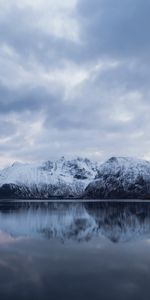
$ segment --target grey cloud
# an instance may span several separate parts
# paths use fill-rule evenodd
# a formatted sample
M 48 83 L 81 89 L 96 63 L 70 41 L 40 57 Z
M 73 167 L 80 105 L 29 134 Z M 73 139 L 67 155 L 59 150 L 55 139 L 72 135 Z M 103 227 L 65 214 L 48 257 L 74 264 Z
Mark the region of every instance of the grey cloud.
M 4 18 L 0 20 L 0 43 L 12 47 L 18 55 L 18 63 L 24 67 L 28 66 L 29 74 L 32 70 L 29 63 L 35 60 L 37 64 L 41 65 L 43 70 L 60 70 L 60 73 L 67 72 L 62 68 L 65 63 L 74 63 L 77 69 L 95 67 L 98 62 L 117 61 L 116 66 L 97 69 L 85 79 L 71 89 L 66 100 L 65 88 L 60 88 L 57 80 L 48 85 L 35 79 L 29 83 L 25 83 L 16 87 L 9 86 L 10 79 L 5 78 L 6 85 L 0 84 L 0 117 L 4 119 L 0 123 L 0 138 L 13 136 L 8 142 L 0 146 L 1 155 L 7 154 L 9 156 L 29 160 L 47 159 L 56 156 L 69 154 L 96 157 L 97 152 L 101 160 L 113 155 L 130 155 L 142 157 L 149 154 L 149 134 L 150 130 L 149 119 L 150 110 L 149 106 L 150 98 L 149 80 L 150 76 L 149 59 L 150 48 L 149 29 L 150 21 L 149 17 L 150 3 L 145 0 L 113 0 L 79 0 L 75 15 L 80 27 L 80 39 L 79 43 L 60 37 L 56 37 L 37 30 L 31 26 L 32 10 L 19 8 L 14 6 Z M 30 130 L 35 121 L 43 124 L 30 135 Z M 7 119 L 12 113 L 21 125 L 16 125 Z M 12 135 L 18 130 L 16 126 L 20 126 L 18 136 Z M 16 76 L 9 67 L 12 78 Z M 8 71 L 10 62 L 8 57 L 7 63 Z M 24 123 L 28 130 L 24 132 Z M 70 82 L 68 77 L 68 87 Z
M 137 57 L 140 61 L 145 58 L 149 57 L 149 48 L 150 44 L 149 33 L 150 22 L 149 15 L 150 3 L 146 0 L 132 0 L 122 1 L 116 0 L 112 2 L 111 0 L 100 1 L 96 0 L 94 2 L 91 0 L 79 0 L 76 12 L 76 18 L 80 25 L 81 44 L 77 44 L 64 38 L 52 36 L 38 30 L 29 24 L 32 22 L 32 10 L 28 8 L 22 9 L 16 6 L 11 8 L 5 18 L 0 21 L 0 41 L 9 45 L 15 48 L 17 52 L 21 54 L 26 59 L 33 55 L 47 67 L 61 64 L 61 61 L 68 58 L 74 61 L 83 63 L 91 61 L 100 57 L 127 57 L 129 56 L 133 58 Z
M 4 138 L 8 136 L 10 136 L 16 132 L 16 128 L 14 124 L 11 123 L 13 122 L 5 121 L 0 121 L 0 138 Z
M 30 8 L 26 8 L 22 9 L 14 5 L 8 12 L 5 18 L 0 21 L 0 42 L 5 44 L 14 48 L 19 55 L 24 58 L 24 63 L 31 58 L 29 57 L 34 57 L 46 68 L 50 66 L 52 68 L 57 65 L 61 65 L 62 61 L 69 58 L 72 59 L 76 58 L 77 60 L 81 57 L 79 45 L 72 41 L 64 38 L 54 36 L 49 34 L 45 32 L 42 32 L 35 27 L 31 26 L 33 16 L 32 15 L 32 11 Z M 36 22 L 39 20 L 35 20 L 35 24 Z
M 123 56 L 138 57 L 142 56 L 142 58 L 148 56 L 149 58 L 149 49 L 150 43 L 149 34 L 150 20 L 149 15 L 150 5 L 149 1 L 145 0 L 133 0 L 121 1 L 117 0 L 113 1 L 109 0 L 94 1 L 90 0 L 80 0 L 78 8 L 80 18 L 83 23 L 83 28 L 82 32 L 83 38 L 86 44 L 90 48 L 85 55 L 89 58 L 90 55 L 99 57 L 100 54 L 107 56 L 114 56 L 118 58 L 118 56 L 125 57 Z
M 41 87 L 23 87 L 16 89 L 7 88 L 2 85 L 0 85 L 0 114 L 5 114 L 14 112 L 15 113 L 23 112 L 28 111 L 33 113 L 38 111 L 42 109 L 46 109 L 49 104 L 50 104 L 52 108 L 53 105 L 53 110 L 57 110 L 57 107 L 55 108 L 56 105 L 55 96 L 53 95 L 45 89 Z

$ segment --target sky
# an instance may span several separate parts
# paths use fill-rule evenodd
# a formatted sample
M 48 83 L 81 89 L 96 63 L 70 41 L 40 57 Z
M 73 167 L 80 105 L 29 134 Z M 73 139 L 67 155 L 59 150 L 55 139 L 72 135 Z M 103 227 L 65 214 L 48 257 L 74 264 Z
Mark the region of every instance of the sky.
M 150 19 L 150 0 L 37 0 L 0 0 L 0 168 L 17 161 L 27 162 L 54 159 L 64 156 L 68 157 L 79 156 L 86 157 L 98 161 L 103 161 L 112 156 L 129 156 L 150 159 Z

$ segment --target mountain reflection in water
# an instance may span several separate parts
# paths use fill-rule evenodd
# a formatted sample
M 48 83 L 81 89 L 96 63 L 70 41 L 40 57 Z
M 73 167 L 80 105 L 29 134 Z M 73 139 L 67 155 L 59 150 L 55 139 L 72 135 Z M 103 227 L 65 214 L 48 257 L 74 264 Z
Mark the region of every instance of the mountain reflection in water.
M 120 202 L 94 202 L 84 203 L 14 202 L 5 202 L 0 202 L 0 299 L 5 300 L 50 300 L 68 299 L 75 300 L 149 300 L 150 288 L 149 282 L 150 274 L 150 202 L 134 202 L 130 203 Z
M 56 238 L 63 242 L 67 240 L 74 240 L 80 242 L 85 241 L 89 241 L 94 238 L 99 238 L 104 237 L 115 243 L 126 242 L 133 240 L 148 238 L 150 237 L 150 204 L 138 202 L 136 203 L 115 202 L 85 203 L 48 203 L 12 202 L 0 203 L 0 244 L 4 239 L 4 234 L 7 234 L 8 240 L 27 237 L 36 238 L 42 238 L 51 239 Z

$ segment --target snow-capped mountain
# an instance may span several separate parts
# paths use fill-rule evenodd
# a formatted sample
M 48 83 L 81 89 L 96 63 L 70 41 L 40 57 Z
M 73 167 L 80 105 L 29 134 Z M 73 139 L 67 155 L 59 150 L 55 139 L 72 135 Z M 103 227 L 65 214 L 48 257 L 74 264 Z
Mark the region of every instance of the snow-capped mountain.
M 87 159 L 78 158 L 70 160 L 66 160 L 63 156 L 61 159 L 54 161 L 47 161 L 39 165 L 31 164 L 26 164 L 16 163 L 0 172 L 0 198 L 40 198 L 61 197 L 65 197 L 69 198 L 76 197 L 80 197 L 84 191 L 86 187 L 95 177 L 97 173 L 97 164 Z
M 85 190 L 84 196 L 87 198 L 91 198 L 104 199 L 109 198 L 113 199 L 131 198 L 150 198 L 150 162 L 142 160 L 126 157 L 113 157 L 104 163 L 100 165 L 97 176 L 96 176 L 95 180 L 90 183 Z
M 47 161 L 41 164 L 28 164 L 16 163 L 0 172 L 0 198 L 41 198 L 45 199 L 54 198 L 72 198 L 107 199 L 150 198 L 150 162 L 126 157 L 113 157 L 104 163 L 99 165 L 87 159 L 79 158 L 67 160 L 63 157 L 55 161 Z

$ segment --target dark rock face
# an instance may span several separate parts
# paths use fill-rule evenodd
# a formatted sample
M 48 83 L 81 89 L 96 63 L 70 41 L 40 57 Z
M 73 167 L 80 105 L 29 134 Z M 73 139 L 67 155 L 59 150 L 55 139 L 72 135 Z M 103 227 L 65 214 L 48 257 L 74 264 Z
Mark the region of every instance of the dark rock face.
M 128 185 L 128 188 L 124 187 L 124 186 L 123 182 L 118 182 L 118 179 L 112 177 L 107 179 L 107 183 L 106 183 L 102 180 L 97 180 L 89 184 L 87 188 L 86 187 L 84 195 L 86 198 L 99 199 L 128 199 L 137 198 L 137 199 L 150 197 L 150 189 L 147 188 L 147 184 L 145 182 L 138 184 L 132 184 Z
M 75 195 L 70 193 L 69 187 L 65 186 L 62 186 L 62 193 L 59 193 L 57 196 L 57 191 L 58 187 L 54 185 L 44 186 L 40 189 L 39 190 L 37 186 L 32 186 L 32 189 L 30 189 L 26 186 L 21 186 L 13 184 L 4 184 L 4 185 L 0 187 L 0 199 L 52 199 L 57 199 L 62 198 L 60 199 L 67 198 L 73 198 L 74 196 Z
M 85 198 L 104 199 L 130 199 L 137 198 L 135 199 L 146 198 L 144 199 L 150 198 L 150 163 L 145 161 L 135 160 L 127 158 L 115 158 L 113 157 L 105 163 L 101 165 L 98 171 L 98 174 L 95 180 L 89 184 L 85 190 L 84 196 Z
M 0 198 L 3 199 L 3 198 L 5 199 L 9 198 L 7 199 L 23 198 L 29 197 L 30 194 L 28 189 L 26 188 L 28 187 L 20 187 L 14 184 L 4 184 L 4 185 L 0 187 Z

